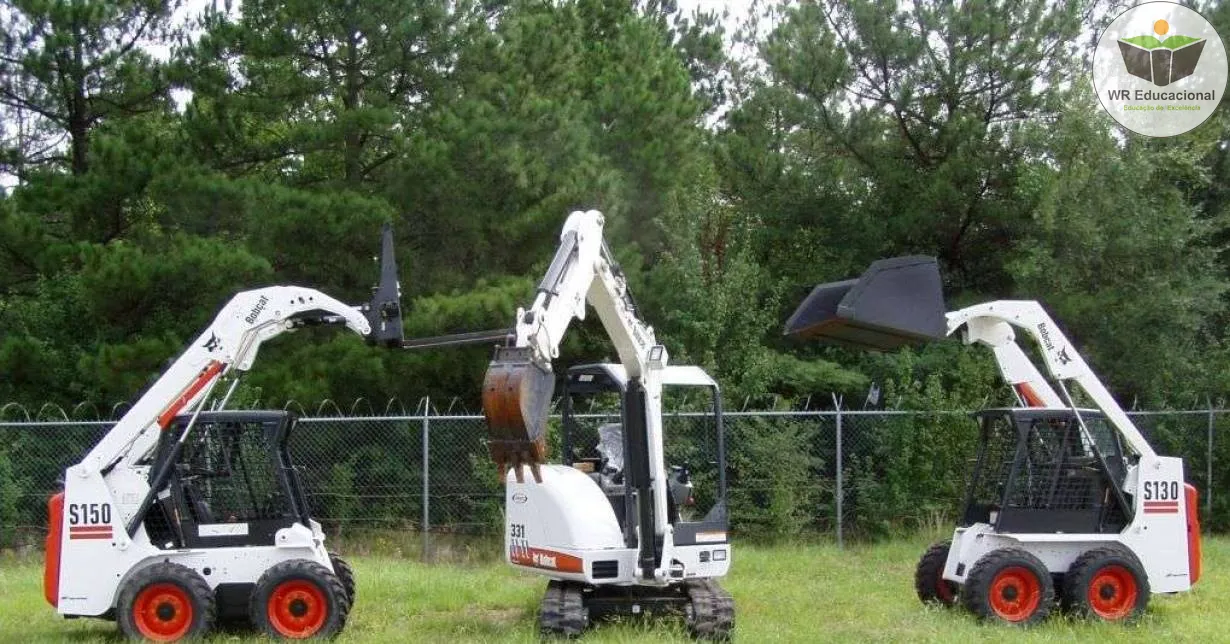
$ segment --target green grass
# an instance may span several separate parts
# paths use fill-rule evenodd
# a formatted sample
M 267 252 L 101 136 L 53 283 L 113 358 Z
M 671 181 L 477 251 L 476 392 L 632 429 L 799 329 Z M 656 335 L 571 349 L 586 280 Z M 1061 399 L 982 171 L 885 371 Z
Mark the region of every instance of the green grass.
M 1194 37 L 1177 35 L 1168 37 L 1165 41 L 1160 40 L 1154 36 L 1150 35 L 1143 35 L 1134 37 L 1121 39 L 1125 42 L 1150 50 L 1160 48 L 1176 49 L 1200 40 L 1200 38 Z
M 962 611 L 923 607 L 914 597 L 912 586 L 913 565 L 927 542 L 919 539 L 838 550 L 831 545 L 737 546 L 732 573 L 725 583 L 737 601 L 737 639 L 743 642 L 972 642 L 1010 639 L 1015 642 L 1101 642 L 1110 639 L 1128 642 L 1213 642 L 1230 638 L 1230 614 L 1224 610 L 1223 598 L 1230 595 L 1230 538 L 1205 540 L 1205 577 L 1192 592 L 1173 596 L 1154 596 L 1147 616 L 1138 624 L 1127 626 L 1096 624 L 1054 617 L 1039 627 L 1024 632 L 1002 626 L 981 624 Z M 341 642 L 432 642 L 537 641 L 534 612 L 544 584 L 541 578 L 516 572 L 496 561 L 465 565 L 425 564 L 385 554 L 353 557 L 359 584 L 357 603 Z M 0 554 L 0 642 L 69 642 L 118 641 L 118 632 L 111 622 L 60 619 L 41 597 L 41 565 L 34 558 Z M 585 637 L 586 642 L 688 642 L 681 625 L 668 620 L 654 624 L 627 622 L 600 626 Z M 211 639 L 222 643 L 258 640 L 246 634 L 222 634 Z

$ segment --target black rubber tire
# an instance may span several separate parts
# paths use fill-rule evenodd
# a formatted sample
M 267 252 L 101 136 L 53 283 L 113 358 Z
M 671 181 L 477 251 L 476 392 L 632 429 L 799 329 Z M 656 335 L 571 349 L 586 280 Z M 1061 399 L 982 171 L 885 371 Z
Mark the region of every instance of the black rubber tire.
M 136 572 L 124 584 L 119 596 L 117 621 L 122 632 L 127 638 L 136 640 L 157 639 L 142 632 L 135 614 L 135 604 L 142 591 L 157 584 L 169 584 L 178 588 L 189 603 L 191 610 L 188 628 L 174 639 L 202 638 L 213 629 L 216 618 L 216 606 L 214 593 L 203 578 L 193 570 L 181 565 L 164 561 L 150 565 Z M 167 625 L 175 616 L 173 604 L 163 602 L 155 616 L 158 624 Z M 172 612 L 164 615 L 162 608 Z
M 1065 610 L 1080 617 L 1111 622 L 1129 622 L 1139 618 L 1146 611 L 1151 593 L 1147 575 L 1137 557 L 1124 546 L 1113 545 L 1091 549 L 1076 559 L 1065 576 L 1062 598 L 1062 605 Z M 1097 606 L 1090 599 L 1090 587 L 1098 577 L 1100 573 L 1133 585 L 1131 590 L 1110 581 L 1099 583 L 1101 596 L 1105 600 L 1119 600 L 1128 604 L 1115 610 L 1108 606 Z M 1128 594 L 1132 589 L 1135 593 L 1135 599 Z
M 329 554 L 331 564 L 335 573 L 341 582 L 345 590 L 349 603 L 352 608 L 355 604 L 356 589 L 357 590 L 354 571 L 350 564 L 338 554 L 331 552 Z
M 974 564 L 962 589 L 962 600 L 967 609 L 982 619 L 1020 626 L 1030 626 L 1041 622 L 1049 615 L 1055 600 L 1055 595 L 1052 577 L 1046 567 L 1036 556 L 1021 548 L 1003 548 L 986 554 Z M 1033 602 L 1027 601 L 1019 612 L 1012 612 L 1012 603 L 1020 592 L 1029 590 L 1014 581 L 1036 584 L 1037 599 Z M 1006 584 L 996 597 L 992 597 L 992 590 L 998 582 Z
M 260 578 L 254 588 L 249 603 L 249 615 L 254 626 L 261 632 L 275 639 L 333 638 L 343 630 L 351 607 L 345 589 L 339 577 L 320 564 L 309 560 L 292 560 L 280 563 L 268 569 Z M 279 618 L 271 618 L 269 611 L 270 598 L 279 587 L 289 582 L 305 582 L 319 591 L 323 603 L 314 607 L 326 611 L 320 626 L 308 632 L 306 625 L 300 634 L 282 632 L 275 623 Z
M 946 607 L 955 606 L 958 602 L 960 591 L 960 586 L 954 582 L 943 579 L 942 574 L 949 554 L 950 546 L 950 541 L 944 541 L 931 545 L 920 559 L 916 567 L 915 580 L 915 588 L 918 598 L 925 604 L 937 604 Z

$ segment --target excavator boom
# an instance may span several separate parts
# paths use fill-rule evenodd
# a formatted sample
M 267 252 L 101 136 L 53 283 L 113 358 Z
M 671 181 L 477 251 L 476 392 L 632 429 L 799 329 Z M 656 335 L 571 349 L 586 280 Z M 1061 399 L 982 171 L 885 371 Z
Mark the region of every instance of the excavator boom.
M 551 366 L 567 329 L 573 319 L 584 319 L 587 305 L 592 306 L 610 337 L 630 378 L 640 378 L 651 363 L 666 364 L 666 350 L 656 343 L 653 329 L 641 321 L 621 270 L 603 240 L 604 216 L 596 211 L 572 212 L 564 226 L 557 251 L 537 288 L 534 301 L 528 309 L 517 309 L 516 324 L 507 346 L 498 348 L 485 376 L 482 401 L 489 430 L 489 452 L 501 473 L 512 465 L 520 481 L 523 465 L 528 465 L 538 481 L 538 465 L 548 458 L 546 442 L 547 417 L 554 390 L 555 377 Z

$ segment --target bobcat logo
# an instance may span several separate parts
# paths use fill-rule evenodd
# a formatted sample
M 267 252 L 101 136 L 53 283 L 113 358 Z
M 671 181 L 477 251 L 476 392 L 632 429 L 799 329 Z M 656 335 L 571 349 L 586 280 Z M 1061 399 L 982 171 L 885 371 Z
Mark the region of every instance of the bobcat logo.
M 203 345 L 206 350 L 212 353 L 219 349 L 221 344 L 215 333 L 211 333 L 211 336 L 207 342 Z
M 1057 357 L 1061 365 L 1065 365 L 1071 362 L 1072 358 L 1068 355 L 1067 348 L 1059 350 Z

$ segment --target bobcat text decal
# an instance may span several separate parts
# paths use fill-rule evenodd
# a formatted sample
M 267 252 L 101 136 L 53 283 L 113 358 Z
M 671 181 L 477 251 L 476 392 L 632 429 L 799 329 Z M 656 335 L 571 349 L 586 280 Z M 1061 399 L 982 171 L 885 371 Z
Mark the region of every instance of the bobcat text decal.
M 559 552 L 531 547 L 522 542 L 510 544 L 509 558 L 512 564 L 569 573 L 583 573 L 583 563 L 580 558 Z

